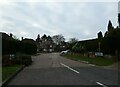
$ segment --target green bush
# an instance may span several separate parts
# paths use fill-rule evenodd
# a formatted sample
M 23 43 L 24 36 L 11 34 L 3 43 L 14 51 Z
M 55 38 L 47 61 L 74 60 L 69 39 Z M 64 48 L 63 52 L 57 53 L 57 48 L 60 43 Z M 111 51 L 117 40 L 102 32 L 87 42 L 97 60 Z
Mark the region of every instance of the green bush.
M 22 63 L 27 66 L 31 64 L 32 63 L 32 59 L 31 56 L 27 56 L 29 55 L 25 56 L 27 55 L 23 56 L 22 57 Z
M 3 35 L 2 33 L 2 55 L 17 54 L 15 53 L 21 52 L 19 53 L 30 54 L 36 54 L 37 52 L 37 46 L 35 41 L 31 39 L 26 39 L 19 41 L 21 40 L 15 39 L 4 33 Z

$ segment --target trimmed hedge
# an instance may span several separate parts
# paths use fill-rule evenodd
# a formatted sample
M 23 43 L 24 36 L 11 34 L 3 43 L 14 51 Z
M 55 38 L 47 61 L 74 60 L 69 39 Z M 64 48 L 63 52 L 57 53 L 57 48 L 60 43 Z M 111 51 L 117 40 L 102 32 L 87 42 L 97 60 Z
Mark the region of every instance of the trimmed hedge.
M 24 39 L 20 41 L 21 40 L 15 39 L 4 33 L 2 33 L 2 55 L 6 55 L 19 53 L 30 54 L 36 54 L 37 52 L 37 47 L 36 42 L 32 39 Z
M 8 66 L 16 64 L 22 64 L 26 66 L 30 65 L 32 63 L 32 59 L 31 56 L 27 55 L 18 55 L 20 56 L 16 55 L 15 58 L 10 59 L 10 56 L 9 55 L 5 55 L 4 57 L 3 55 L 2 62 L 3 67 L 4 66 Z

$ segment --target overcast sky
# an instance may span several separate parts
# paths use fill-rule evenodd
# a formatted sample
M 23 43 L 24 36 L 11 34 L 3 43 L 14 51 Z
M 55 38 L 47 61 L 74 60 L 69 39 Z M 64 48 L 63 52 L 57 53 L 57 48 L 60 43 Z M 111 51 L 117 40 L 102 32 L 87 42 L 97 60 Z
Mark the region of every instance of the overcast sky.
M 85 40 L 95 38 L 97 37 L 97 33 L 100 31 L 104 32 L 102 33 L 104 34 L 107 29 L 108 22 L 110 19 L 115 27 L 118 25 L 117 21 L 118 7 L 118 3 L 116 2 L 72 2 L 67 1 L 65 2 L 53 2 L 55 1 L 49 2 L 8 2 L 4 1 L 6 2 L 0 2 L 0 32 L 12 33 L 19 38 L 20 38 L 23 36 L 25 38 L 29 38 L 36 39 L 36 38 L 39 33 L 41 37 L 44 34 L 52 36 L 57 34 L 61 34 L 68 40 L 73 37 L 77 38 L 80 40 Z

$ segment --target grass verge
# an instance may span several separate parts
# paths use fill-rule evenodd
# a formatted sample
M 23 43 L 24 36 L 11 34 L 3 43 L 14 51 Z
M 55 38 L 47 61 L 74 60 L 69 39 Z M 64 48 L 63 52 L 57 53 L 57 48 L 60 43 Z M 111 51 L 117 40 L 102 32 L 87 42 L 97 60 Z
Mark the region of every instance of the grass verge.
M 100 66 L 106 66 L 111 65 L 116 62 L 116 59 L 114 58 L 109 59 L 104 57 L 87 57 L 80 55 L 76 54 L 78 55 L 74 54 L 64 54 L 60 56 L 63 56 L 70 59 L 77 60 L 85 61 L 91 64 L 97 65 Z
M 22 65 L 13 65 L 9 66 L 6 66 L 2 67 L 2 81 L 4 81 L 10 76 L 16 72 L 16 71 L 22 67 Z

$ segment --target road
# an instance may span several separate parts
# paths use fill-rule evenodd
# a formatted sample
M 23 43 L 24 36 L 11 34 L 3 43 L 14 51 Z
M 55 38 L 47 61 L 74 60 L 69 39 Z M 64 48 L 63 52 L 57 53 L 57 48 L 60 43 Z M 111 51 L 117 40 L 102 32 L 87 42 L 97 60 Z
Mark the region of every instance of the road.
M 99 87 L 101 86 L 106 87 L 110 87 L 107 85 L 117 85 L 118 83 L 118 72 L 113 70 L 101 68 L 102 67 L 93 66 L 89 64 L 85 64 L 80 62 L 71 60 L 60 56 L 59 53 L 45 53 L 47 54 L 42 54 L 37 56 L 33 56 L 32 58 L 33 62 L 32 65 L 29 66 L 24 68 L 8 85 L 10 86 L 11 85 L 95 85 Z

